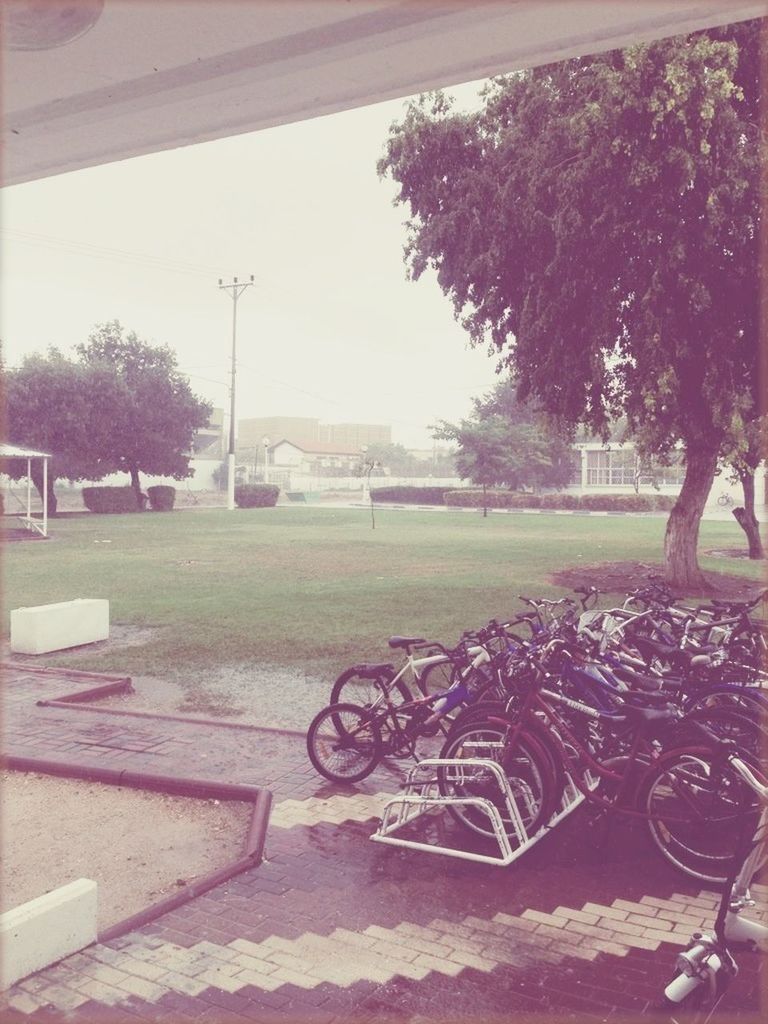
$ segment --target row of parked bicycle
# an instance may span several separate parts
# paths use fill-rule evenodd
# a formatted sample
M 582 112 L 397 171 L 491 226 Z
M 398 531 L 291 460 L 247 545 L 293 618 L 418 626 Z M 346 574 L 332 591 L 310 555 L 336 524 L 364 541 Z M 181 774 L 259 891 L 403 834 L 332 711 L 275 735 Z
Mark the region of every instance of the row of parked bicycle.
M 681 954 L 661 1000 L 675 1021 L 684 1005 L 707 1019 L 739 970 L 732 952 L 746 946 L 768 947 L 768 928 L 742 914 L 753 904 L 748 887 L 764 861 L 768 814 L 768 784 L 761 757 L 768 748 L 768 625 L 754 616 L 768 590 L 749 600 L 716 600 L 693 607 L 676 601 L 660 579 L 649 578 L 648 584 L 628 594 L 620 607 L 597 608 L 601 592 L 590 586 L 558 600 L 520 598 L 527 608 L 506 622 L 493 621 L 463 637 L 452 650 L 418 636 L 391 636 L 389 646 L 403 655 L 402 663 L 355 664 L 335 680 L 329 705 L 314 718 L 307 735 L 308 753 L 317 771 L 334 782 L 363 780 L 385 757 L 433 757 L 439 744 L 439 759 L 421 764 L 436 776 L 424 790 L 424 810 L 442 805 L 460 824 L 478 836 L 498 839 L 499 828 L 522 852 L 581 801 L 598 818 L 616 813 L 644 822 L 655 846 L 670 863 L 690 876 L 724 887 L 712 932 L 695 934 Z M 499 786 L 499 765 L 509 784 Z
M 335 680 L 330 703 L 312 721 L 306 741 L 314 768 L 331 781 L 351 783 L 365 778 L 384 757 L 417 757 L 424 738 L 443 734 L 440 759 L 493 760 L 502 764 L 528 835 L 538 832 L 559 812 L 567 785 L 574 785 L 595 809 L 644 818 L 655 845 L 668 860 L 685 873 L 707 881 L 722 881 L 737 838 L 736 820 L 756 811 L 756 802 L 729 766 L 725 752 L 736 748 L 749 764 L 757 766 L 768 726 L 765 680 L 766 628 L 753 614 L 766 592 L 749 601 L 713 601 L 693 607 L 676 602 L 662 582 L 651 578 L 647 585 L 628 594 L 621 607 L 597 608 L 600 591 L 590 586 L 558 600 L 521 598 L 527 609 L 506 622 L 493 621 L 465 635 L 452 650 L 418 636 L 390 637 L 389 647 L 403 652 L 403 663 L 356 664 Z M 491 774 L 478 765 L 476 771 L 437 772 L 443 794 L 472 793 L 496 801 L 511 837 L 515 832 Z M 493 836 L 487 817 L 474 806 L 458 804 L 447 808 L 462 825 L 478 835 Z

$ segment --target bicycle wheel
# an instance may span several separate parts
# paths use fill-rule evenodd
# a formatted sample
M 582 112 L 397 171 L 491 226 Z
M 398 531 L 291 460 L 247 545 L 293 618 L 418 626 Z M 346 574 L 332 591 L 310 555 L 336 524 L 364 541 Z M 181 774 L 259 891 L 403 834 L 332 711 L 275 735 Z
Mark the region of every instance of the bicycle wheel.
M 443 662 L 438 662 L 428 666 L 421 674 L 417 681 L 418 688 L 424 696 L 430 696 L 450 688 L 455 680 L 455 667 L 451 661 L 447 659 Z
M 378 728 L 366 708 L 352 704 L 340 703 L 329 705 L 318 713 L 310 725 L 307 735 L 307 749 L 311 763 L 318 772 L 330 781 L 344 783 L 360 781 L 372 772 L 382 758 L 382 742 Z
M 669 752 L 652 768 L 641 786 L 638 806 L 648 815 L 648 826 L 652 841 L 667 860 L 685 874 L 702 881 L 721 883 L 725 881 L 743 835 L 755 833 L 759 814 L 755 796 L 727 764 L 712 765 L 713 755 L 711 750 L 683 749 Z
M 518 815 L 528 836 L 534 835 L 550 816 L 554 780 L 545 756 L 534 740 L 521 734 L 511 749 L 507 745 L 507 730 L 502 726 L 471 722 L 467 727 L 450 734 L 439 757 L 469 760 L 480 758 L 500 762 L 507 776 Z M 457 768 L 446 767 L 438 769 L 438 782 L 441 793 L 447 796 L 473 796 L 486 798 L 498 809 L 504 829 L 510 838 L 517 838 L 517 833 L 503 795 L 493 774 L 483 767 L 463 767 Z M 474 805 L 447 805 L 448 812 L 462 825 L 481 836 L 493 838 L 494 832 L 488 815 Z
M 701 724 L 717 738 L 731 740 L 741 751 L 758 758 L 766 745 L 768 734 L 763 725 L 749 715 L 748 709 L 741 705 L 720 703 L 712 705 L 698 701 L 686 714 L 675 729 L 673 746 L 680 747 L 690 743 L 693 747 L 701 743 L 701 734 L 694 731 L 696 727 L 693 723 Z
M 387 689 L 395 703 L 403 703 L 412 699 L 409 689 L 401 679 L 392 685 L 392 675 L 383 672 L 374 676 L 361 674 L 357 667 L 351 667 L 341 674 L 333 684 L 329 703 L 351 703 L 369 708 Z

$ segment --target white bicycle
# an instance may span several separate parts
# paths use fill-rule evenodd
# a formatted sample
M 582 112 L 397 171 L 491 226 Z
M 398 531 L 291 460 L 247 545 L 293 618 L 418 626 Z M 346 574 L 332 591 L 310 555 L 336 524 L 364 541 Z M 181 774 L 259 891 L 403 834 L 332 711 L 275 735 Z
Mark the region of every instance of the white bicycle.
M 738 973 L 738 966 L 733 955 L 733 949 L 760 949 L 768 952 L 768 926 L 742 916 L 742 912 L 756 905 L 748 890 L 754 876 L 766 859 L 766 839 L 768 835 L 768 782 L 734 752 L 727 755 L 728 763 L 758 797 L 762 806 L 757 828 L 743 843 L 732 873 L 726 883 L 712 933 L 694 933 L 688 947 L 678 955 L 675 978 L 664 989 L 663 1008 L 668 1011 L 673 1022 L 703 1024 L 711 1018 L 724 994 Z

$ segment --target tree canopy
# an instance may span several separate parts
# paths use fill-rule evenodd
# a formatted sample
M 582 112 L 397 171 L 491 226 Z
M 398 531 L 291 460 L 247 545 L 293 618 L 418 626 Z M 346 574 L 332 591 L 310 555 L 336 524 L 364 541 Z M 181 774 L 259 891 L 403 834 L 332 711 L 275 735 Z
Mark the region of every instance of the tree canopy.
M 456 425 L 443 421 L 436 425 L 434 437 L 457 443 L 456 465 L 461 477 L 485 486 L 503 486 L 511 488 L 539 487 L 544 486 L 559 488 L 567 484 L 571 476 L 573 457 L 568 437 L 559 436 L 533 401 L 522 401 L 518 398 L 516 382 L 511 377 L 497 385 L 492 392 L 473 401 L 474 409 L 472 416 Z
M 46 356 L 35 354 L 25 357 L 19 367 L 5 372 L 5 401 L 8 438 L 12 443 L 35 447 L 51 453 L 48 476 L 48 508 L 52 514 L 56 512 L 55 482 L 58 477 L 73 480 L 99 479 L 116 468 L 116 464 L 104 456 L 103 440 L 98 433 L 100 426 L 107 422 L 117 407 L 120 389 L 111 369 L 101 366 L 86 366 L 67 359 L 58 349 L 50 348 Z M 10 462 L 6 470 L 11 477 L 17 479 L 26 472 L 26 466 L 19 462 Z M 32 463 L 33 482 L 42 495 L 42 471 L 37 462 Z
M 668 524 L 665 550 L 670 580 L 683 585 L 702 584 L 695 555 L 698 524 L 722 448 L 736 421 L 753 416 L 759 323 L 758 250 L 761 190 L 760 169 L 765 147 L 759 116 L 760 23 L 746 23 L 551 65 L 496 79 L 486 89 L 482 111 L 458 113 L 443 94 L 429 94 L 410 104 L 403 121 L 393 126 L 378 170 L 398 183 L 397 201 L 410 207 L 405 260 L 414 280 L 431 268 L 475 344 L 484 344 L 518 377 L 521 397 L 535 396 L 549 413 L 604 434 L 611 420 L 623 414 L 642 449 L 664 455 L 681 442 L 686 453 L 686 480 Z
M 98 326 L 87 342 L 76 347 L 81 363 L 90 369 L 111 370 L 120 392 L 118 402 L 108 422 L 98 424 L 97 434 L 101 443 L 101 456 L 105 461 L 130 474 L 133 487 L 140 492 L 140 473 L 182 479 L 190 476 L 189 463 L 195 431 L 208 425 L 212 405 L 193 394 L 188 379 L 178 371 L 175 353 L 166 345 L 152 345 L 139 339 L 134 332 L 126 333 L 119 321 L 111 321 Z
M 54 485 L 57 478 L 98 480 L 113 472 L 129 472 L 135 491 L 140 492 L 140 472 L 181 479 L 190 475 L 189 463 L 195 431 L 207 425 L 212 406 L 192 393 L 188 380 L 178 371 L 175 354 L 166 346 L 154 346 L 138 339 L 134 332 L 126 333 L 117 320 L 97 326 L 87 343 L 77 346 L 78 360 L 69 359 L 53 347 L 44 355 L 37 354 L 26 357 L 20 367 L 6 372 L 5 383 L 8 437 L 12 443 L 35 446 L 52 454 L 48 480 L 49 510 L 56 512 Z M 9 472 L 17 477 L 26 467 L 10 465 Z M 35 486 L 41 490 L 42 478 L 33 465 Z

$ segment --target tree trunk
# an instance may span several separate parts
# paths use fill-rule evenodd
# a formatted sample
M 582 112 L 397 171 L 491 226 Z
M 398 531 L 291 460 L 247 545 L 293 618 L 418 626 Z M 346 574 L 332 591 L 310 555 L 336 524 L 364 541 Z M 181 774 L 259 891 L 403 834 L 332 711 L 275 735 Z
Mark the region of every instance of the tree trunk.
M 129 468 L 131 482 L 131 486 L 135 493 L 137 502 L 138 510 L 141 511 L 144 509 L 144 501 L 141 488 L 139 473 L 138 469 L 133 464 Z
M 487 485 L 483 483 L 483 516 L 487 518 Z
M 732 513 L 746 534 L 750 559 L 764 559 L 765 555 L 760 535 L 758 521 L 755 514 L 755 482 L 753 473 L 740 471 L 739 476 L 742 486 L 744 497 L 744 508 L 735 508 Z
M 44 489 L 42 460 L 32 460 L 30 468 L 30 474 L 33 484 L 37 490 L 41 500 L 44 501 Z M 49 516 L 55 516 L 57 509 L 57 500 L 55 494 L 55 478 L 51 471 L 51 467 L 49 462 L 47 481 L 47 507 Z
M 717 450 L 695 449 L 686 453 L 686 474 L 681 491 L 670 513 L 667 525 L 664 545 L 665 561 L 665 580 L 669 586 L 684 592 L 707 590 L 708 586 L 697 561 L 697 547 L 700 521 L 706 501 L 711 489 L 717 464 Z

